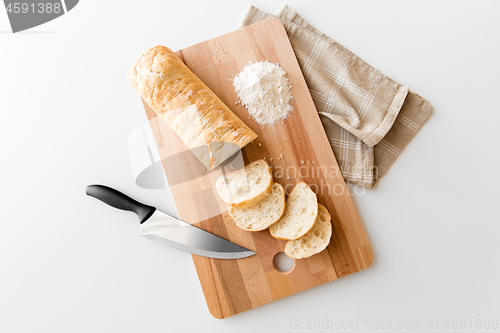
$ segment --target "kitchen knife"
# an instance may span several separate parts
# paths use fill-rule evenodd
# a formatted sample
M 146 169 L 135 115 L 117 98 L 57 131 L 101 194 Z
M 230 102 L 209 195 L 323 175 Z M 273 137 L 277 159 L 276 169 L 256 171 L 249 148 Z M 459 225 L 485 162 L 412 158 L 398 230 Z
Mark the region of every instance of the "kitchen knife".
M 143 204 L 112 188 L 102 185 L 89 185 L 86 189 L 86 194 L 100 200 L 109 205 L 118 209 L 130 211 L 136 213 L 141 224 L 140 234 L 145 237 L 180 250 L 201 256 L 222 259 L 238 259 L 254 255 L 256 253 L 215 235 L 203 230 L 160 211 L 154 207 Z

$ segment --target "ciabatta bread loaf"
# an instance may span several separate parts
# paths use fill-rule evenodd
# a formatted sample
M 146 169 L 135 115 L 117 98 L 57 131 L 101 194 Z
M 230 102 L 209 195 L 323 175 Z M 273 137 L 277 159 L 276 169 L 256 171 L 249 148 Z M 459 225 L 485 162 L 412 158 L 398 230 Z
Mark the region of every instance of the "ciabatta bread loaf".
M 320 204 L 318 204 L 318 214 L 313 227 L 303 236 L 295 240 L 288 241 L 284 251 L 287 256 L 297 259 L 307 258 L 324 250 L 329 244 L 332 233 L 331 216 L 326 208 Z
M 216 189 L 221 198 L 227 203 L 229 207 L 238 208 L 243 208 L 250 207 L 257 203 L 270 193 L 273 183 L 271 169 L 267 163 L 263 160 L 258 160 L 251 163 L 244 168 L 219 177 L 216 182 Z
M 251 207 L 239 209 L 230 207 L 229 213 L 235 222 L 236 225 L 240 228 L 247 231 L 260 231 L 265 229 L 280 219 L 284 212 L 285 208 L 285 192 L 282 186 L 278 183 L 274 183 L 270 193 L 257 203 Z
M 269 228 L 272 236 L 279 239 L 292 240 L 299 238 L 306 234 L 314 225 L 318 212 L 318 206 L 316 194 L 311 190 L 307 184 L 303 182 L 299 182 L 292 190 L 286 201 L 285 211 L 281 219 Z
M 168 126 L 172 128 L 185 144 L 207 167 L 214 168 L 257 137 L 255 133 L 246 125 L 190 70 L 172 50 L 163 46 L 157 46 L 150 49 L 143 54 L 134 62 L 127 75 L 127 80 L 143 99 Z

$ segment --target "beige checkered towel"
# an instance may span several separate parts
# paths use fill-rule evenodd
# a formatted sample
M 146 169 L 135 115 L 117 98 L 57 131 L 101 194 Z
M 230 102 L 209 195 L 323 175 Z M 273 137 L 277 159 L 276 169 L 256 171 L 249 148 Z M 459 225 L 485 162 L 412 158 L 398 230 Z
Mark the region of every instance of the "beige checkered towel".
M 385 76 L 338 43 L 316 29 L 299 16 L 294 10 L 285 5 L 277 15 L 272 15 L 250 6 L 239 27 L 243 27 L 273 17 L 280 19 L 284 25 L 313 99 L 321 119 L 332 148 L 347 183 L 358 184 L 371 189 L 385 173 L 426 120 L 431 116 L 433 110 L 428 101 L 410 91 L 404 86 Z

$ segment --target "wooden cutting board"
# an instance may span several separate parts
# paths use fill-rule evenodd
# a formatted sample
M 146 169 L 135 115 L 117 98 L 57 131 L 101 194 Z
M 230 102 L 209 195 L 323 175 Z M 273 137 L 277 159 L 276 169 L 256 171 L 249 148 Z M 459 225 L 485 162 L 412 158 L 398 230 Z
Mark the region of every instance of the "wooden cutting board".
M 215 92 L 226 105 L 258 134 L 258 138 L 242 150 L 241 155 L 245 164 L 264 157 L 273 169 L 274 180 L 283 185 L 288 193 L 300 181 L 305 181 L 318 194 L 318 202 L 325 206 L 332 216 L 333 233 L 330 244 L 326 250 L 307 259 L 295 260 L 293 268 L 287 272 L 278 271 L 273 264 L 274 257 L 284 250 L 286 242 L 272 238 L 268 230 L 254 233 L 238 229 L 227 212 L 227 208 L 217 195 L 214 182 L 222 173 L 231 171 L 227 166 L 209 173 L 187 148 L 176 134 L 144 103 L 145 108 L 180 218 L 215 234 L 256 252 L 254 256 L 241 259 L 224 260 L 192 256 L 210 313 L 217 318 L 225 318 L 367 268 L 373 260 L 372 251 L 353 203 L 343 179 L 305 81 L 282 23 L 274 18 L 255 24 L 176 52 L 190 69 Z M 292 102 L 293 110 L 287 119 L 276 124 L 263 127 L 250 118 L 245 108 L 236 103 L 238 99 L 230 80 L 250 62 L 266 61 L 279 64 L 286 72 L 292 84 Z

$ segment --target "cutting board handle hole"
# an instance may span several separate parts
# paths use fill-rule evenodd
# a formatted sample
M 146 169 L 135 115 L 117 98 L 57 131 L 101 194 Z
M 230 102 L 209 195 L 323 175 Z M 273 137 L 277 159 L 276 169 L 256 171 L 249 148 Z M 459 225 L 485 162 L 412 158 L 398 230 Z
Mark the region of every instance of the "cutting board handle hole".
M 279 252 L 274 256 L 273 263 L 275 269 L 282 273 L 290 273 L 293 269 L 295 265 L 295 263 L 294 259 L 289 257 L 283 252 Z

